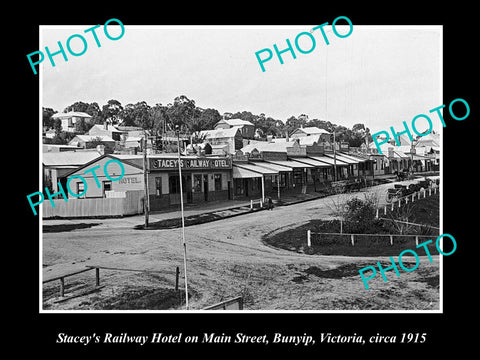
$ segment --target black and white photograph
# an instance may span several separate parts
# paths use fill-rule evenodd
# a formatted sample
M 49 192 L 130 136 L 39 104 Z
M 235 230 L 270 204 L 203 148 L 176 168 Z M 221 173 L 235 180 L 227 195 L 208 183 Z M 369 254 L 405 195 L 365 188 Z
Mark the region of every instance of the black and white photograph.
M 97 47 L 86 27 L 40 27 L 41 48 L 64 38 L 67 63 L 60 53 L 50 57 L 56 64 L 40 63 L 42 115 L 42 184 L 52 196 L 35 194 L 30 200 L 42 223 L 42 288 L 41 307 L 43 311 L 182 311 L 186 310 L 297 311 L 441 311 L 441 257 L 434 240 L 441 234 L 442 112 L 429 112 L 441 104 L 442 28 L 438 26 L 356 26 L 346 17 L 340 17 L 327 26 L 127 26 L 115 19 L 95 30 L 102 47 Z M 433 237 L 433 243 L 416 248 Z
M 29 23 L 20 55 L 28 100 L 22 106 L 29 111 L 24 142 L 31 170 L 18 196 L 25 231 L 37 232 L 18 245 L 15 270 L 28 267 L 27 275 L 15 276 L 21 299 L 26 300 L 25 323 L 37 327 L 39 345 L 67 353 L 80 349 L 143 349 L 183 351 L 187 349 L 267 351 L 273 349 L 316 352 L 335 349 L 432 350 L 440 343 L 463 341 L 464 332 L 454 332 L 472 299 L 472 240 L 476 199 L 474 128 L 476 105 L 470 86 L 473 81 L 472 48 L 465 45 L 473 38 L 472 27 L 457 23 L 460 9 L 424 16 L 422 12 L 361 16 L 347 7 L 287 20 L 252 15 L 252 19 L 211 16 L 201 19 L 173 15 L 163 20 L 152 13 L 141 17 L 122 9 L 56 17 L 51 13 Z

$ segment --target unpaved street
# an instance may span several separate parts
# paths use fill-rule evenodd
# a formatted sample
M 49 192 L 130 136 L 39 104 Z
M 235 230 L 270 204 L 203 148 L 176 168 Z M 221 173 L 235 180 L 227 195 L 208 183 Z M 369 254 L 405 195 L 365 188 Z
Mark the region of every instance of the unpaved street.
M 337 195 L 332 197 L 276 208 L 272 211 L 263 211 L 186 228 L 188 279 L 189 289 L 193 295 L 190 301 L 190 308 L 199 309 L 220 301 L 240 295 L 244 296 L 246 310 L 393 310 L 411 309 L 434 310 L 439 308 L 439 289 L 428 282 L 438 275 L 439 258 L 435 255 L 433 264 L 422 256 L 418 270 L 409 273 L 403 272 L 398 278 L 392 270 L 388 272 L 388 282 L 384 282 L 380 275 L 370 282 L 371 290 L 366 290 L 357 272 L 345 271 L 345 277 L 327 278 L 315 275 L 315 269 L 323 270 L 338 268 L 347 269 L 349 264 L 373 265 L 377 260 L 388 261 L 388 258 L 362 258 L 354 257 L 304 255 L 267 246 L 261 241 L 262 235 L 300 225 L 314 218 L 327 218 L 331 215 L 333 203 L 347 195 Z M 167 230 L 134 230 L 126 221 L 123 226 L 113 227 L 114 222 L 122 226 L 121 219 L 101 220 L 98 226 L 69 232 L 47 233 L 43 234 L 43 277 L 48 278 L 90 265 L 98 265 L 123 269 L 160 271 L 153 273 L 105 270 L 101 270 L 101 281 L 104 286 L 99 292 L 60 303 L 48 300 L 48 309 L 90 309 L 93 300 L 120 294 L 127 286 L 146 287 L 164 286 L 173 288 L 175 279 L 175 267 L 179 266 L 183 273 L 183 250 L 181 242 L 181 229 Z M 378 192 L 383 203 L 385 190 L 390 184 L 370 188 L 369 192 Z M 74 277 L 90 284 L 94 279 L 91 271 Z M 364 196 L 362 192 L 348 196 Z M 72 276 L 65 281 L 74 281 Z

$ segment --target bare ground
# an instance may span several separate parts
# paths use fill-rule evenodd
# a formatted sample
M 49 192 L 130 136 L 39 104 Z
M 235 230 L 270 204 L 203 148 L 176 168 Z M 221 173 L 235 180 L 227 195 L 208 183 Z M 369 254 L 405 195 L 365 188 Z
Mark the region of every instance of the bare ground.
M 389 261 L 387 257 L 370 257 L 321 256 L 301 254 L 268 246 L 261 241 L 263 235 L 297 226 L 313 218 L 329 218 L 332 211 L 332 201 L 346 195 L 331 197 L 255 213 L 186 228 L 188 280 L 191 309 L 198 309 L 242 294 L 246 310 L 439 310 L 439 259 L 436 255 L 432 264 L 421 255 L 419 269 L 408 273 L 402 271 L 398 278 L 393 271 L 387 272 L 388 282 L 384 282 L 379 273 L 375 279 L 369 281 L 370 289 L 366 291 L 357 269 L 380 261 L 385 264 Z M 183 287 L 183 250 L 181 242 L 181 229 L 165 230 L 134 230 L 130 225 L 132 218 L 127 222 L 116 220 L 102 220 L 100 225 L 73 231 L 43 234 L 43 277 L 48 278 L 92 265 L 138 270 L 153 270 L 157 272 L 142 272 L 101 270 L 101 283 L 104 287 L 87 295 L 60 302 L 57 295 L 58 285 L 55 281 L 44 285 L 44 310 L 96 310 L 108 307 L 116 309 L 125 308 L 120 299 L 128 297 L 144 297 L 143 309 L 162 309 L 163 304 L 158 304 L 146 296 L 162 289 L 168 297 L 175 284 L 175 267 L 179 266 L 182 272 L 180 287 Z M 68 294 L 70 284 L 91 288 L 94 283 L 94 272 L 87 272 L 65 279 Z M 183 309 L 182 305 L 169 298 L 171 309 Z M 378 191 L 382 198 L 386 187 L 382 185 L 368 191 Z M 138 303 L 130 306 L 138 309 Z

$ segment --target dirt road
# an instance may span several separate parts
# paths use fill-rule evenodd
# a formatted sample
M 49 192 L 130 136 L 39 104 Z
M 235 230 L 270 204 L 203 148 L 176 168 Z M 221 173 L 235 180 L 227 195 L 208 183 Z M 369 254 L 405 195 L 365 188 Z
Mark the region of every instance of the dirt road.
M 421 257 L 419 269 L 410 273 L 402 272 L 398 278 L 393 271 L 388 272 L 388 282 L 384 282 L 380 275 L 369 282 L 370 290 L 365 289 L 356 268 L 371 265 L 379 261 L 389 261 L 388 258 L 358 258 L 338 256 L 320 256 L 300 254 L 267 246 L 261 240 L 262 236 L 268 233 L 300 225 L 314 218 L 327 218 L 331 216 L 333 203 L 346 195 L 338 195 L 331 197 L 254 213 L 185 228 L 189 290 L 194 294 L 190 300 L 190 308 L 199 309 L 226 299 L 240 295 L 244 296 L 246 309 L 253 310 L 389 310 L 415 309 L 434 310 L 439 308 L 439 292 L 434 280 L 438 274 L 439 256 L 434 257 L 434 263 L 429 263 L 426 257 Z M 106 285 L 100 292 L 56 304 L 52 298 L 44 304 L 50 309 L 62 309 L 89 310 L 96 301 L 120 294 L 128 287 L 174 286 L 176 265 L 183 271 L 183 249 L 181 243 L 181 229 L 169 230 L 134 230 L 128 227 L 116 229 L 109 220 L 102 220 L 102 225 L 70 232 L 48 233 L 43 234 L 43 277 L 50 277 L 90 265 L 140 270 L 155 270 L 161 273 L 147 273 L 101 270 L 102 285 Z M 339 275 L 335 277 L 321 277 L 319 270 L 339 269 Z M 369 189 L 369 193 L 378 191 L 383 197 L 385 184 Z M 77 276 L 83 281 L 92 282 L 92 274 L 86 273 Z M 350 196 L 364 196 L 359 192 Z

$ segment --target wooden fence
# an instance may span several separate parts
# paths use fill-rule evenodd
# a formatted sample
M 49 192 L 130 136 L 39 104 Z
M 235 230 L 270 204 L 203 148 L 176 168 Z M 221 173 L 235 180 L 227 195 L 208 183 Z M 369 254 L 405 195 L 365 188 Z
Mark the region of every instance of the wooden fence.
M 87 265 L 85 268 L 67 273 L 44 280 L 43 279 L 43 284 L 55 281 L 60 281 L 60 297 L 65 297 L 65 279 L 72 276 L 89 271 L 95 270 L 95 288 L 100 288 L 100 269 L 106 270 L 117 271 L 125 271 L 145 273 L 162 273 L 160 274 L 170 273 L 169 271 L 161 270 L 154 270 L 134 269 L 102 266 L 100 265 Z M 176 267 L 175 276 L 176 274 L 175 285 L 175 290 L 178 291 L 179 273 L 179 267 Z
M 400 208 L 403 205 L 407 205 L 409 202 L 414 203 L 416 198 L 418 200 L 422 198 L 426 198 L 427 194 L 429 196 L 437 194 L 440 190 L 438 186 L 433 188 L 429 187 L 431 188 L 421 190 L 394 200 L 389 204 L 384 205 L 383 208 L 376 208 L 376 218 L 379 218 L 380 211 L 385 215 L 387 214 L 387 210 L 393 211 L 396 207 Z
M 392 234 L 363 234 L 341 233 L 314 233 L 307 229 L 307 246 L 310 247 L 312 246 L 312 235 L 335 236 L 343 237 L 350 240 L 351 246 L 355 246 L 355 238 L 363 237 L 384 237 L 389 239 L 389 243 L 393 246 L 394 242 L 394 237 L 411 238 L 415 238 L 415 244 L 418 245 L 419 243 L 419 238 L 425 238 L 432 239 L 432 235 L 414 235 Z M 316 242 L 320 241 L 317 237 Z
M 143 191 L 125 191 L 125 197 L 119 198 L 89 198 L 83 199 L 69 198 L 67 203 L 63 198 L 53 200 L 55 207 L 47 200 L 43 202 L 42 206 L 43 214 L 43 218 L 62 217 L 90 217 L 113 216 L 119 216 L 139 214 L 143 213 Z
M 202 310 L 243 310 L 243 298 L 244 297 L 241 296 L 234 298 L 215 304 L 205 308 Z
M 96 269 L 96 279 L 95 286 L 98 287 L 100 286 L 100 281 L 99 268 L 91 267 L 87 267 L 87 268 L 72 272 L 58 276 L 43 281 L 44 284 L 47 283 L 54 281 L 60 281 L 60 296 L 63 297 L 65 296 L 65 278 L 69 277 L 85 272 Z

